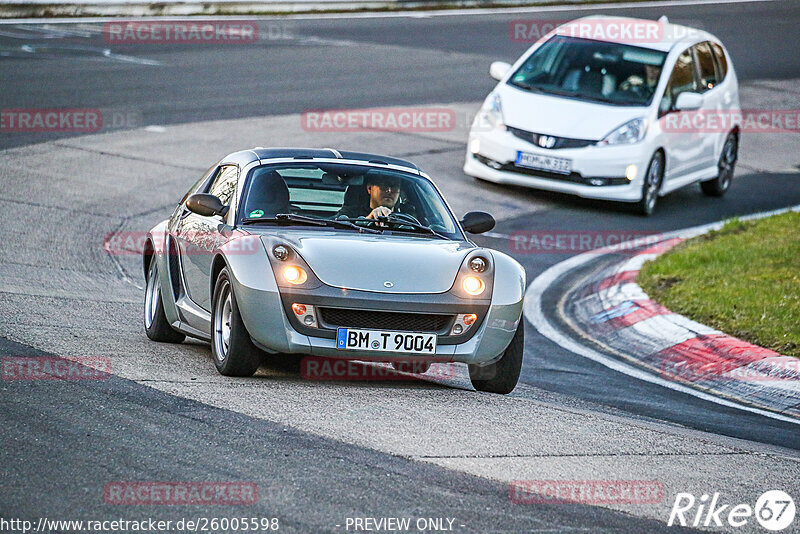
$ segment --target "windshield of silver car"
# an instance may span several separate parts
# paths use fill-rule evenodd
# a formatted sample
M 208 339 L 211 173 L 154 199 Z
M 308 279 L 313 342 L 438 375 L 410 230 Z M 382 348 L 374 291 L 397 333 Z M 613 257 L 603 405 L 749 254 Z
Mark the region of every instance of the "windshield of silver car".
M 363 165 L 334 163 L 294 163 L 265 165 L 251 170 L 246 181 L 238 218 L 241 224 L 301 224 L 325 226 L 346 230 L 363 230 L 373 232 L 410 233 L 424 236 L 453 239 L 464 239 L 450 211 L 431 182 L 423 177 L 400 171 Z

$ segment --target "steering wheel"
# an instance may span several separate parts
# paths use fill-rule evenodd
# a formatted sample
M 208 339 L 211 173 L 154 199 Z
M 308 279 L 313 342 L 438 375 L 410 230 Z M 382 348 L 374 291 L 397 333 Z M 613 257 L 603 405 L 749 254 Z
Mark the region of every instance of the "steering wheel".
M 401 222 L 406 222 L 417 225 L 422 225 L 420 221 L 415 217 L 407 213 L 397 212 L 392 212 L 388 217 L 389 220 L 395 220 Z

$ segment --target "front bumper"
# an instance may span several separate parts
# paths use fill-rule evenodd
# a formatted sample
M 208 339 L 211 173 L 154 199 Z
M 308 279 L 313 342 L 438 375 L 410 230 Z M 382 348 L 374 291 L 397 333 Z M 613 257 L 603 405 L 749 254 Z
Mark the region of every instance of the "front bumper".
M 413 359 L 471 363 L 483 363 L 492 361 L 501 355 L 510 342 L 521 319 L 522 301 L 504 305 L 474 304 L 472 310 L 483 310 L 479 316 L 482 320 L 468 331 L 469 335 L 462 341 L 459 336 L 439 336 L 435 355 L 400 354 L 336 349 L 336 338 L 321 330 L 316 336 L 313 329 L 296 326 L 290 320 L 285 307 L 287 301 L 298 296 L 282 295 L 277 291 L 250 288 L 234 281 L 234 290 L 243 319 L 253 341 L 264 350 L 275 353 L 307 354 L 316 356 L 374 361 L 407 361 Z M 363 299 L 383 299 L 382 309 L 398 309 L 397 300 L 388 300 L 385 295 L 360 292 Z M 350 290 L 349 294 L 338 298 L 347 298 L 351 308 L 358 301 Z M 325 296 L 317 296 L 317 304 L 324 301 Z M 428 295 L 427 298 L 440 298 L 440 295 Z M 429 308 L 422 307 L 419 311 L 430 312 Z M 470 309 L 465 303 L 464 309 Z M 400 296 L 395 294 L 392 299 Z
M 493 182 L 561 192 L 588 198 L 632 202 L 638 201 L 641 197 L 643 178 L 652 153 L 644 142 L 634 145 L 605 147 L 591 146 L 580 148 L 544 149 L 522 140 L 508 131 L 497 129 L 482 131 L 473 129 L 470 134 L 464 168 L 466 174 Z M 548 157 L 568 158 L 572 161 L 573 176 L 560 176 L 545 172 L 541 173 L 531 170 L 512 170 L 518 150 Z M 625 179 L 628 165 L 636 165 L 637 172 L 631 181 Z M 477 142 L 477 155 L 470 152 Z M 502 168 L 492 168 L 491 164 Z M 592 186 L 590 182 L 598 183 Z

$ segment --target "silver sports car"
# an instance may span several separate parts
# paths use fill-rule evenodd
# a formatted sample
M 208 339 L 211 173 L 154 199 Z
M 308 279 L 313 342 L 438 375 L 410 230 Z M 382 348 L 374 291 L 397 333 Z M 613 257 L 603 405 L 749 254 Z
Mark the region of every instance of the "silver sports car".
M 521 369 L 524 343 L 522 314 L 525 270 L 508 255 L 475 245 L 464 232 L 476 234 L 493 229 L 494 219 L 487 213 L 469 212 L 458 222 L 432 180 L 413 163 L 390 157 L 331 149 L 259 148 L 232 153 L 206 172 L 183 197 L 171 217 L 149 230 L 142 259 L 146 283 L 144 325 L 150 340 L 181 343 L 186 335 L 210 341 L 214 362 L 220 374 L 249 377 L 258 369 L 264 355 L 302 354 L 322 357 L 391 362 L 400 370 L 411 361 L 424 370 L 432 362 L 466 362 L 475 389 L 506 394 L 514 389 Z

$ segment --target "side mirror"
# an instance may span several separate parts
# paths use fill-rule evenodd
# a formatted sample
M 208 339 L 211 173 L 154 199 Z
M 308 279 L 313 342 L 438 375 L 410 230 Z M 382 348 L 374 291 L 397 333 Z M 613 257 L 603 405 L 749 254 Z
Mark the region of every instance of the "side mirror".
M 224 216 L 228 212 L 228 207 L 223 205 L 220 199 L 214 195 L 203 193 L 198 193 L 190 196 L 186 202 L 186 206 L 190 211 L 199 215 L 208 217 L 216 215 Z
M 512 66 L 508 63 L 500 61 L 496 61 L 490 64 L 489 74 L 492 78 L 499 81 L 505 76 Z
M 465 231 L 472 234 L 479 234 L 487 232 L 493 229 L 495 225 L 495 220 L 493 216 L 485 212 L 473 211 L 465 214 L 460 223 Z
M 702 105 L 703 101 L 703 97 L 701 94 L 693 92 L 684 92 L 679 94 L 675 103 L 674 108 L 677 111 L 683 111 L 698 110 Z

